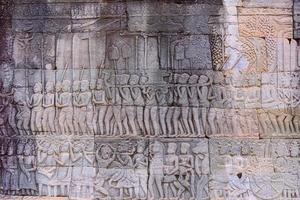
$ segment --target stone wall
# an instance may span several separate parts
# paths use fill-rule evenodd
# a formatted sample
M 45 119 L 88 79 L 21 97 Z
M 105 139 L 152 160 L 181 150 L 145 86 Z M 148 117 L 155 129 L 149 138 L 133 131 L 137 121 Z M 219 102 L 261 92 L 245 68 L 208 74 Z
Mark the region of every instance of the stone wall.
M 128 0 L 0 0 L 0 199 L 32 199 L 159 200 L 271 200 L 300 200 L 300 48 L 298 42 L 300 36 L 299 25 L 300 1 L 281 0 Z

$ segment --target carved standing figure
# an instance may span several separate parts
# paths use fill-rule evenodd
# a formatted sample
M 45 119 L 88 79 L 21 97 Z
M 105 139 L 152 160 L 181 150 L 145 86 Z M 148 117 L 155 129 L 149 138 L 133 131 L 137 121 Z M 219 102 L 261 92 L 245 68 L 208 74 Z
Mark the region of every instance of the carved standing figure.
M 164 165 L 164 153 L 163 144 L 157 141 L 155 141 L 153 145 L 152 143 L 151 149 L 151 153 L 149 171 L 149 180 L 148 184 L 149 190 L 149 199 L 152 200 L 163 198 L 164 194 L 163 193 L 163 187 L 162 187 L 164 175 L 163 167 Z M 155 191 L 158 191 L 158 194 L 155 194 Z
M 189 143 L 182 143 L 181 146 L 179 158 L 179 182 L 183 185 L 185 189 L 184 190 L 179 192 L 178 195 L 179 199 L 183 194 L 184 196 L 184 192 L 185 190 L 187 191 L 190 193 L 191 198 L 194 198 L 195 196 L 195 183 L 194 164 L 194 160 L 193 156 L 189 153 L 190 145 Z
M 203 130 L 207 130 L 207 115 L 208 109 L 210 106 L 210 101 L 215 98 L 212 95 L 210 84 L 212 83 L 208 76 L 204 75 L 201 75 L 198 80 L 199 87 L 198 85 L 197 89 L 198 93 L 199 103 L 201 114 L 201 122 L 203 129 Z
M 182 122 L 184 130 L 185 135 L 189 135 L 192 134 L 192 133 L 190 125 L 193 122 L 189 122 L 189 118 L 188 116 L 189 110 L 186 108 L 189 106 L 188 95 L 187 82 L 189 78 L 189 75 L 185 73 L 183 74 L 181 74 L 178 79 L 178 86 L 176 86 L 177 102 L 180 110 L 180 114 L 178 118 L 178 116 L 173 119 L 173 123 L 178 123 L 178 119 Z
M 189 77 L 188 83 L 189 85 L 187 89 L 189 99 L 189 103 L 191 112 L 191 120 L 188 121 L 193 123 L 190 125 L 192 133 L 196 135 L 201 135 L 201 133 L 203 134 L 204 129 L 200 122 L 199 117 L 199 105 L 198 92 L 196 84 L 199 78 L 199 76 L 197 75 L 193 75 Z
M 164 190 L 164 198 L 166 199 L 177 198 L 177 194 L 182 192 L 184 191 L 184 187 L 180 184 L 177 177 L 179 176 L 179 159 L 177 155 L 176 154 L 177 148 L 177 144 L 175 143 L 168 143 L 168 147 L 166 157 L 165 155 L 164 174 L 164 178 L 163 182 Z
M 54 87 L 54 83 L 52 82 L 47 82 L 46 85 L 46 93 L 43 100 L 43 105 L 44 109 L 42 122 L 43 130 L 43 131 L 48 132 L 50 131 L 52 134 L 55 133 L 55 102 Z
M 16 115 L 17 127 L 21 135 L 28 135 L 29 133 L 30 115 L 30 110 L 28 106 L 21 93 L 20 92 L 16 92 L 14 95 L 14 100 L 16 103 L 17 113 Z
M 34 85 L 33 90 L 34 94 L 28 99 L 27 100 L 28 105 L 31 109 L 31 115 L 30 124 L 31 130 L 33 133 L 38 132 L 42 132 L 42 118 L 43 112 L 42 101 L 43 97 L 42 90 L 42 84 L 38 82 Z
M 70 91 L 71 87 L 71 82 L 68 80 L 64 80 L 62 84 L 62 92 L 56 99 L 56 106 L 60 108 L 61 108 L 58 121 L 59 121 L 60 130 L 61 130 L 63 134 L 70 134 L 74 133 L 73 120 L 73 112 L 72 99 L 72 95 Z
M 104 135 L 105 131 L 104 128 L 104 122 L 107 109 L 106 96 L 105 87 L 103 79 L 97 79 L 96 89 L 94 90 L 93 95 L 93 102 L 95 105 L 95 112 L 93 122 L 94 127 L 94 131 L 95 133 L 99 133 L 101 135 Z
M 33 145 L 34 145 L 32 141 L 27 141 L 27 142 L 24 147 L 24 151 L 23 155 L 19 155 L 18 158 L 18 162 L 21 170 L 19 178 L 19 187 L 24 191 L 23 194 L 28 195 L 35 195 L 37 191 L 36 174 L 37 167 L 36 164 L 36 159 L 34 153 Z
M 145 102 L 144 115 L 144 119 L 145 129 L 148 136 L 152 136 L 154 135 L 156 136 L 160 134 L 158 116 L 158 111 L 157 104 L 155 96 L 155 90 L 154 86 L 148 85 L 150 86 L 145 87 L 144 94 Z
M 79 123 L 80 119 L 79 121 L 80 111 L 80 107 L 76 106 L 77 100 L 78 102 L 78 97 L 80 90 L 80 81 L 76 80 L 73 81 L 72 89 L 73 95 L 72 93 L 73 101 L 73 119 L 74 129 L 77 135 L 78 133 L 79 135 L 80 131 Z
M 135 194 L 138 199 L 146 199 L 147 197 L 147 185 L 148 177 L 147 179 L 148 159 L 146 155 L 145 155 L 147 151 L 145 142 L 141 140 L 142 141 L 138 141 L 137 145 L 136 152 L 133 157 L 134 166 L 135 170 L 135 173 L 137 177 L 138 184 L 136 184 L 135 190 Z
M 81 80 L 81 91 L 78 96 L 77 101 L 74 102 L 74 105 L 80 108 L 79 119 L 79 126 L 83 134 L 84 133 L 92 134 L 94 133 L 93 130 L 94 130 L 93 125 L 93 108 L 91 100 L 92 100 L 92 94 L 89 90 L 89 83 L 87 80 L 83 80 L 82 82 Z

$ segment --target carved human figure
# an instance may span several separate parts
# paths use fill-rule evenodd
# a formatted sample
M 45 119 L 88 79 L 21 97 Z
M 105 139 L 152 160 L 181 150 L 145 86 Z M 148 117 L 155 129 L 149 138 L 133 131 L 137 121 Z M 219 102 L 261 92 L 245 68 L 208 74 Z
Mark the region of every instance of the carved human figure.
M 104 79 L 104 84 L 106 85 L 105 90 L 106 100 L 107 104 L 107 108 L 104 119 L 105 132 L 103 132 L 107 135 L 113 134 L 112 133 L 112 126 L 111 128 L 112 123 L 111 123 L 113 119 L 114 113 L 113 114 L 114 93 L 111 92 L 115 91 L 112 89 L 113 81 L 114 81 L 112 77 L 108 78 L 107 79 L 105 75 Z
M 136 198 L 141 199 L 146 199 L 147 197 L 147 186 L 148 176 L 147 178 L 148 171 L 147 173 L 148 165 L 148 159 L 145 152 L 147 152 L 146 145 L 145 141 L 141 141 L 143 140 L 137 142 L 136 152 L 133 157 L 133 162 L 135 171 L 134 172 L 137 177 L 137 180 L 138 184 L 136 184 L 136 186 L 134 190 L 135 192 Z
M 113 65 L 113 69 L 116 70 L 118 69 L 117 63 L 120 57 L 120 51 L 118 47 L 119 46 L 114 45 L 116 44 L 111 44 L 113 45 L 109 46 L 108 51 L 108 57 L 110 61 L 111 61 Z
M 91 100 L 92 100 L 92 94 L 89 90 L 89 82 L 86 80 L 82 80 L 81 83 L 80 87 L 81 91 L 79 94 L 77 99 L 73 102 L 75 106 L 79 107 L 80 108 L 79 119 L 79 126 L 83 134 L 84 133 L 93 134 L 94 127 L 93 126 L 93 108 Z
M 180 75 L 178 79 L 178 85 L 176 86 L 177 102 L 178 107 L 179 105 L 177 112 L 174 112 L 173 119 L 174 129 L 175 133 L 177 132 L 176 136 L 178 133 L 178 128 L 174 128 L 179 125 L 174 126 L 176 125 L 174 124 L 178 124 L 179 121 L 181 121 L 183 126 L 184 132 L 183 134 L 188 135 L 192 134 L 193 133 L 191 130 L 190 124 L 192 124 L 188 116 L 188 111 L 190 111 L 186 108 L 189 106 L 188 95 L 187 82 L 190 76 L 188 74 L 184 73 Z
M 95 110 L 93 122 L 94 127 L 94 131 L 95 133 L 99 133 L 100 135 L 104 135 L 105 132 L 104 127 L 105 127 L 104 124 L 105 115 L 107 110 L 106 102 L 106 98 L 104 80 L 102 79 L 97 79 L 96 89 L 93 92 L 93 96 L 92 100 L 95 105 Z
M 120 193 L 119 197 L 120 199 L 124 199 L 126 194 L 126 198 L 128 198 L 132 199 L 134 190 L 137 186 L 138 185 L 137 180 L 137 178 L 134 173 L 133 167 L 133 163 L 132 159 L 128 153 L 122 153 L 122 152 L 116 155 L 116 162 L 115 173 L 114 173 L 109 181 L 109 185 L 113 188 L 118 188 Z
M 109 197 L 110 193 L 105 187 L 106 182 L 109 180 L 110 180 L 112 174 L 110 169 L 109 168 L 114 160 L 116 159 L 116 149 L 115 149 L 111 146 L 108 144 L 103 144 L 97 149 L 96 154 L 97 165 L 99 169 L 96 178 L 95 191 L 100 193 L 101 195 L 105 197 Z
M 174 57 L 177 62 L 177 65 L 178 69 L 182 69 L 183 67 L 183 62 L 185 58 L 185 47 L 179 42 L 175 45 L 174 50 Z
M 197 89 L 198 93 L 200 110 L 201 116 L 201 123 L 204 131 L 205 130 L 206 132 L 207 128 L 207 115 L 208 109 L 210 106 L 210 101 L 214 99 L 214 95 L 213 97 L 212 94 L 211 87 L 210 86 L 212 82 L 207 75 L 201 75 L 198 80 L 199 87 L 198 85 Z
M 144 99 L 145 89 L 145 85 L 147 82 L 149 77 L 143 76 L 138 77 L 137 75 L 132 75 L 131 82 L 133 86 L 129 89 L 131 89 L 131 95 L 133 99 L 134 106 L 136 107 L 136 116 L 137 124 L 142 133 L 145 133 L 145 129 L 144 122 L 143 117 L 144 119 L 144 107 L 145 103 Z
M 2 160 L 3 172 L 2 170 L 3 182 L 3 189 L 5 193 L 6 194 L 11 195 L 15 195 L 17 190 L 19 190 L 19 182 L 18 184 L 19 179 L 18 166 L 18 161 L 16 153 L 15 145 L 13 141 L 11 140 L 8 145 L 7 154 Z
M 55 95 L 53 89 L 54 91 L 54 83 L 50 81 L 46 83 L 46 85 L 45 89 L 46 93 L 43 98 L 43 105 L 44 109 L 42 122 L 43 130 L 43 131 L 48 132 L 55 133 Z
M 212 96 L 211 106 L 209 110 L 208 116 L 208 124 L 210 129 L 209 132 L 210 134 L 214 134 L 218 133 L 217 127 L 216 126 L 218 120 L 216 119 L 218 115 L 217 116 L 219 108 L 224 108 L 225 105 L 228 101 L 229 100 L 225 98 L 225 93 L 226 93 L 224 85 L 225 78 L 222 72 L 215 72 L 214 75 L 212 88 L 213 98 Z
M 164 198 L 166 199 L 177 198 L 177 194 L 179 194 L 183 192 L 184 191 L 184 187 L 180 184 L 177 177 L 179 176 L 179 159 L 177 155 L 176 154 L 177 148 L 177 144 L 175 143 L 168 143 L 168 146 L 167 153 L 165 156 L 164 173 L 163 185 L 164 191 Z
M 186 189 L 177 194 L 179 198 L 183 195 L 185 191 L 188 191 L 192 199 L 193 198 L 195 197 L 195 181 L 194 164 L 194 160 L 193 156 L 189 153 L 190 148 L 190 144 L 188 143 L 181 143 L 180 153 L 179 158 L 179 181 L 184 187 Z
M 195 168 L 195 172 L 198 177 L 198 181 L 196 182 L 195 189 L 196 193 L 195 195 L 195 199 L 207 199 L 209 194 L 208 187 L 208 178 L 205 174 L 204 172 L 206 172 L 208 173 L 204 165 L 205 153 L 204 155 L 202 151 L 201 153 L 201 144 L 197 144 L 197 146 L 192 149 L 193 153 L 195 154 L 194 159 Z
M 15 113 L 12 106 L 11 102 L 12 98 L 11 98 L 14 92 L 14 90 L 13 90 L 9 93 L 4 92 L 6 91 L 2 91 L 2 83 L 0 80 L 0 134 L 4 136 L 10 135 L 8 132 L 9 125 L 14 129 L 15 129 L 15 120 L 14 122 Z M 14 130 L 16 133 L 17 135 L 17 130 Z M 12 135 L 14 135 L 13 133 Z
M 188 121 L 193 123 L 190 125 L 192 133 L 196 135 L 199 135 L 204 133 L 204 129 L 203 127 L 201 122 L 200 124 L 199 115 L 199 105 L 198 92 L 198 88 L 196 85 L 198 81 L 199 77 L 198 75 L 191 75 L 188 81 L 189 87 L 187 88 L 189 104 L 191 112 L 191 116 L 190 114 L 191 120 Z
M 30 110 L 28 106 L 21 93 L 20 92 L 16 92 L 15 94 L 14 92 L 14 100 L 16 103 L 16 107 L 17 111 L 16 115 L 17 127 L 21 135 L 28 135 L 29 133 L 30 115 Z
M 56 152 L 57 156 L 55 157 L 56 165 L 57 169 L 56 167 L 57 172 L 56 173 L 56 177 L 55 177 L 57 181 L 56 189 L 57 191 L 59 190 L 62 196 L 63 195 L 68 195 L 69 193 L 69 187 L 71 179 L 71 167 L 72 169 L 70 154 L 71 145 L 67 142 L 65 143 L 60 145 L 59 148 L 59 152 Z
M 122 58 L 124 59 L 125 65 L 125 69 L 128 74 L 129 70 L 129 60 L 132 55 L 132 49 L 130 45 L 126 43 L 122 46 L 121 50 L 122 54 Z
M 83 179 L 81 182 L 81 193 L 84 198 L 89 198 L 93 197 L 94 189 L 94 179 L 96 174 L 94 166 L 95 162 L 94 145 L 91 145 L 88 140 L 84 145 L 83 152 L 82 175 Z
M 28 99 L 27 100 L 28 107 L 32 108 L 31 109 L 31 116 L 30 123 L 31 131 L 34 133 L 38 132 L 42 132 L 42 119 L 43 111 L 42 102 L 43 98 L 42 89 L 42 84 L 38 82 L 34 85 L 33 90 L 34 94 Z
M 137 131 L 135 123 L 135 110 L 133 104 L 133 97 L 132 99 L 130 88 L 132 84 L 130 78 L 130 76 L 126 74 L 123 74 L 120 78 L 120 84 L 121 84 L 118 89 L 119 89 L 120 96 L 122 100 L 122 106 L 121 110 L 122 114 L 125 118 L 123 121 L 123 125 L 125 128 L 125 134 L 123 135 L 130 135 L 130 133 L 131 133 L 136 136 L 137 136 Z
M 162 135 L 167 136 L 167 132 L 166 117 L 168 110 L 167 104 L 167 100 L 168 88 L 167 86 L 162 86 L 158 88 L 157 87 L 155 94 L 155 96 L 158 108 L 158 117 L 160 130 Z
M 164 175 L 163 167 L 164 163 L 163 144 L 157 141 L 156 141 L 152 144 L 151 149 L 150 159 L 149 172 L 149 180 L 148 184 L 149 190 L 149 199 L 153 200 L 163 198 L 163 187 L 162 187 Z M 155 191 L 158 191 L 158 194 L 155 194 Z
M 113 107 L 112 105 L 113 117 L 114 121 L 110 120 L 110 130 L 111 134 L 116 135 L 114 134 L 118 133 L 123 136 L 124 132 L 122 121 L 122 111 L 121 113 L 122 105 L 122 100 L 120 95 L 119 88 L 115 86 L 111 86 L 110 89 L 110 94 L 111 92 Z M 123 75 L 118 75 L 114 77 L 115 79 L 115 83 L 118 85 L 122 84 L 121 83 L 121 76 Z M 113 130 L 113 122 L 115 122 L 116 127 Z
M 61 130 L 63 134 L 70 134 L 74 133 L 73 118 L 73 112 L 72 99 L 72 95 L 70 91 L 71 87 L 71 82 L 68 80 L 64 80 L 62 83 L 62 92 L 59 96 L 58 94 L 56 100 L 56 106 L 60 108 L 61 108 L 58 120 L 59 122 L 60 130 Z
M 152 136 L 154 135 L 156 136 L 160 134 L 158 116 L 158 111 L 157 104 L 155 96 L 155 90 L 154 86 L 150 85 L 149 85 L 145 87 L 144 94 L 145 103 L 144 112 L 144 119 L 145 129 L 148 136 Z
M 57 172 L 56 162 L 56 153 L 52 144 L 47 143 L 47 141 L 43 141 L 37 144 L 38 149 L 37 154 L 37 162 L 38 160 L 37 169 L 37 181 L 40 195 L 45 195 L 49 196 L 54 195 L 52 196 L 57 196 L 57 187 L 56 183 L 53 183 Z M 43 191 L 46 190 L 46 192 Z
M 19 155 L 18 156 L 18 163 L 21 169 L 19 177 L 19 187 L 22 191 L 20 192 L 24 195 L 35 195 L 37 191 L 36 174 L 37 167 L 36 164 L 36 158 L 34 154 L 34 151 L 33 142 L 29 140 L 25 145 L 23 154 Z
M 55 118 L 58 119 L 60 115 L 60 110 L 62 109 L 58 107 L 57 104 L 58 98 L 60 95 L 62 91 L 62 86 L 61 82 L 56 82 L 55 85 Z M 55 130 L 61 132 L 63 132 L 60 129 L 59 120 L 55 120 Z
M 170 74 L 167 83 L 168 81 L 169 86 L 168 87 L 168 92 L 166 98 L 168 109 L 167 113 L 166 114 L 166 120 L 167 132 L 169 136 L 174 136 L 175 132 L 172 125 L 173 121 L 173 115 L 176 108 L 174 107 L 175 101 L 175 97 L 174 92 L 175 94 L 174 87 L 171 86 L 175 83 L 176 77 L 175 75 Z
M 73 119 L 74 129 L 77 135 L 78 134 L 80 133 L 79 121 L 81 120 L 79 120 L 80 112 L 80 107 L 76 106 L 77 100 L 78 102 L 78 97 L 80 90 L 80 81 L 76 80 L 73 81 L 72 89 L 73 95 L 72 93 L 73 105 L 74 105 L 73 110 Z

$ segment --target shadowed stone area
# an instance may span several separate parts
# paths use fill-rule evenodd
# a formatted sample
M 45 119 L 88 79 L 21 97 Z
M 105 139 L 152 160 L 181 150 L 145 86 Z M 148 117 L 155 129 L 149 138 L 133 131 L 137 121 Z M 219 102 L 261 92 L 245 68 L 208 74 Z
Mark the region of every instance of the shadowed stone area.
M 295 0 L 113 0 L 0 0 L 0 199 L 15 200 L 223 200 L 300 200 L 300 44 L 300 1 Z

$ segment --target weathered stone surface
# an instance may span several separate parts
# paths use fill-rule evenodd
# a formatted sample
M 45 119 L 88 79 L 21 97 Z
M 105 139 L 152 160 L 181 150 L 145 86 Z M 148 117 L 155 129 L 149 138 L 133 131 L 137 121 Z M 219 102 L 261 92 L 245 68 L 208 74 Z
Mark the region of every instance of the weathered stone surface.
M 0 0 L 0 199 L 20 199 L 123 200 L 186 199 L 190 200 L 299 199 L 299 192 L 300 96 L 300 59 L 298 35 L 298 1 L 280 0 L 169 0 L 165 1 L 111 0 Z
M 250 199 L 282 199 L 299 198 L 298 187 L 299 178 L 298 174 L 299 168 L 299 140 L 257 140 L 245 139 L 241 140 L 233 139 L 228 140 L 210 140 L 210 164 L 211 173 L 209 186 L 211 199 L 239 199 L 243 198 Z

